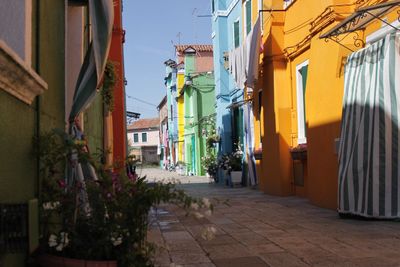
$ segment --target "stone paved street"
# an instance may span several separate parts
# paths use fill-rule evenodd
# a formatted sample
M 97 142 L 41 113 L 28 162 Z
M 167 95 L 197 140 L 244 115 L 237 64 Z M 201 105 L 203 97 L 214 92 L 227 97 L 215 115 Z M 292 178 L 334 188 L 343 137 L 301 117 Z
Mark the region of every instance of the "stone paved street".
M 391 221 L 370 221 L 347 219 L 340 219 L 335 211 L 319 208 L 310 204 L 306 200 L 295 197 L 276 197 L 266 195 L 256 190 L 245 188 L 230 188 L 209 183 L 209 179 L 204 177 L 189 177 L 179 176 L 174 173 L 152 169 L 143 169 L 142 174 L 147 174 L 151 181 L 154 177 L 165 178 L 177 178 L 183 181 L 181 187 L 194 196 L 220 199 L 212 216 L 199 219 L 185 216 L 185 212 L 176 207 L 164 205 L 157 210 L 156 220 L 153 224 L 149 234 L 149 240 L 157 244 L 158 248 L 155 261 L 157 266 L 219 266 L 223 267 L 246 266 L 281 266 L 288 267 L 319 266 L 400 266 L 400 223 Z M 205 227 L 213 227 L 217 230 L 213 239 L 207 240 L 201 236 Z

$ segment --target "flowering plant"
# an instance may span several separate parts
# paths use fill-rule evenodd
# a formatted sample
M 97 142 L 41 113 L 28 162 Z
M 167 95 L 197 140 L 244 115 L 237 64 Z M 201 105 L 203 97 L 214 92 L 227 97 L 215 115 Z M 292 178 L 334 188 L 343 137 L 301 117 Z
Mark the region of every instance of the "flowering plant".
M 38 153 L 41 159 L 41 194 L 40 198 L 41 216 L 41 248 L 43 252 L 70 258 L 90 260 L 118 260 L 118 266 L 152 266 L 150 259 L 154 246 L 146 241 L 149 210 L 155 205 L 165 202 L 174 203 L 188 210 L 195 207 L 194 216 L 199 217 L 204 216 L 199 209 L 206 209 L 205 215 L 209 215 L 212 210 L 212 205 L 209 200 L 195 199 L 187 195 L 181 190 L 177 189 L 173 183 L 157 183 L 149 185 L 144 178 L 133 178 L 121 173 L 112 172 L 100 164 L 87 153 L 81 144 L 72 141 L 71 137 L 64 133 L 51 132 L 40 137 Z M 95 167 L 98 179 L 70 182 L 66 183 L 64 179 L 65 164 L 70 158 L 71 151 L 77 151 L 80 165 L 89 162 Z M 82 188 L 86 188 L 88 209 L 82 209 Z
M 242 169 L 242 164 L 243 152 L 240 147 L 240 145 L 238 145 L 237 149 L 231 153 L 222 155 L 220 159 L 219 160 L 219 167 L 225 170 L 229 173 L 233 171 L 241 171 Z
M 202 164 L 204 169 L 210 176 L 215 178 L 218 170 L 218 162 L 216 156 L 212 153 L 210 151 L 210 153 L 203 157 L 202 158 Z

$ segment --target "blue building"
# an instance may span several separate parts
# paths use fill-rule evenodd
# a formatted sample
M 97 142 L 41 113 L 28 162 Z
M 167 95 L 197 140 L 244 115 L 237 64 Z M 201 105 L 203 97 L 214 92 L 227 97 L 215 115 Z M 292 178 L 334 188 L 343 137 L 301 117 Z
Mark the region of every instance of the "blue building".
M 243 109 L 242 105 L 244 98 L 244 88 L 238 86 L 229 70 L 229 56 L 230 52 L 240 47 L 243 41 L 242 24 L 242 1 L 238 0 L 211 0 L 212 14 L 212 35 L 214 50 L 214 60 L 216 103 L 216 127 L 221 139 L 218 151 L 219 155 L 232 152 L 235 145 L 240 142 L 243 151 L 244 139 L 244 130 Z M 224 173 L 221 169 L 219 173 L 220 182 L 227 181 Z
M 168 135 L 169 155 L 167 155 L 168 158 L 166 159 L 168 163 L 176 165 L 177 159 L 177 153 L 178 145 L 177 147 L 178 140 L 177 105 L 176 99 L 177 95 L 177 88 L 176 84 L 177 78 L 177 63 L 173 60 L 170 59 L 165 62 L 164 63 L 166 67 L 165 83 L 167 92 L 166 94 L 167 96 L 168 121 Z

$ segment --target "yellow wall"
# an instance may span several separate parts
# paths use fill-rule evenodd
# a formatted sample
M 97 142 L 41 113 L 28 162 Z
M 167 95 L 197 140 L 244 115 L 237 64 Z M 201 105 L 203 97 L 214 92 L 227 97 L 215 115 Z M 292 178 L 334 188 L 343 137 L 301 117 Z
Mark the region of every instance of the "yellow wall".
M 178 116 L 178 143 L 179 141 L 178 148 L 178 161 L 184 161 L 184 99 L 183 95 L 178 98 L 178 104 L 177 102 L 178 108 L 178 112 L 177 110 Z M 182 90 L 183 90 L 184 82 L 184 73 L 178 73 L 177 76 L 177 90 L 179 96 Z
M 308 0 L 297 0 L 284 12 L 274 12 L 272 17 L 270 13 L 263 13 L 264 23 L 263 46 L 264 50 L 260 86 L 263 90 L 262 106 L 264 118 L 255 116 L 256 122 L 263 121 L 264 133 L 255 136 L 262 139 L 263 159 L 258 165 L 260 184 L 260 189 L 270 194 L 281 195 L 287 195 L 294 194 L 306 197 L 313 203 L 320 206 L 333 209 L 337 208 L 337 193 L 338 161 L 334 146 L 334 140 L 339 137 L 342 107 L 343 90 L 343 63 L 350 51 L 333 42 L 319 39 L 319 35 L 338 23 L 344 18 L 341 14 L 353 11 L 356 5 L 338 6 L 327 9 L 330 5 L 341 4 L 353 4 L 351 0 L 326 0 L 322 1 Z M 293 179 L 293 161 L 290 154 L 289 149 L 297 145 L 297 101 L 296 66 L 306 60 L 309 60 L 305 101 L 306 131 L 307 141 L 307 159 L 304 163 L 305 186 L 294 186 Z M 264 4 L 264 10 L 271 7 L 278 8 L 282 1 L 266 0 Z M 380 27 L 382 23 L 374 23 L 366 29 L 366 34 L 360 33 L 361 38 Z M 342 42 L 354 50 L 353 37 L 349 37 Z M 393 12 L 388 17 L 389 21 L 397 20 L 397 13 Z M 378 2 L 365 0 L 364 5 Z M 258 99 L 255 103 L 255 110 L 258 110 Z

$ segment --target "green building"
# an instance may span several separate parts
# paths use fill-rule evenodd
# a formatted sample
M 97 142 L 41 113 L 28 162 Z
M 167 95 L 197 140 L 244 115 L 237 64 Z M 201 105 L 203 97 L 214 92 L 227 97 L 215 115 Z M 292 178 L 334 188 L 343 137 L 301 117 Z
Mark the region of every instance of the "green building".
M 207 60 L 207 56 L 202 56 L 201 51 L 207 50 L 202 46 L 188 46 L 184 51 L 185 80 L 183 90 L 180 92 L 184 94 L 184 130 L 185 156 L 186 170 L 188 174 L 197 175 L 205 175 L 205 171 L 202 165 L 202 159 L 206 154 L 206 142 L 207 134 L 210 130 L 209 118 L 215 114 L 215 87 L 212 63 L 210 64 Z M 212 49 L 211 51 L 211 62 L 212 62 Z

